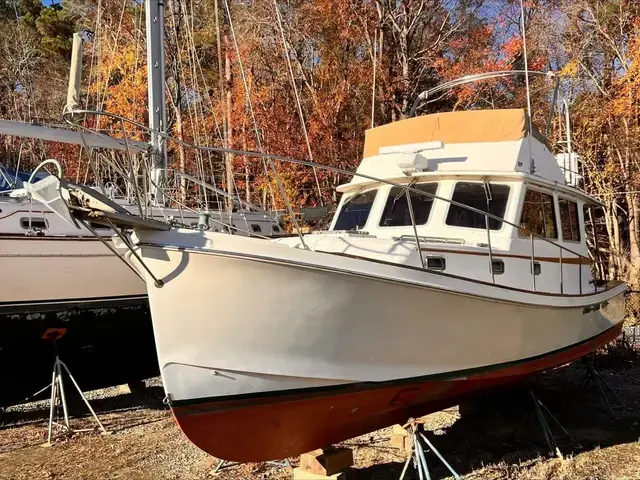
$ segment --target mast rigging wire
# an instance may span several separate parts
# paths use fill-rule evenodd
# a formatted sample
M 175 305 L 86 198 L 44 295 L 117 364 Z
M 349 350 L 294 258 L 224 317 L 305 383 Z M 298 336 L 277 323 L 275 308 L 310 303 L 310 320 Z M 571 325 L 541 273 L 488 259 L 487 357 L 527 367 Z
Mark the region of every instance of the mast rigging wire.
M 524 1 L 520 0 L 521 20 L 521 24 L 523 47 L 525 78 L 526 89 L 527 105 L 528 135 L 528 144 L 530 164 L 530 174 L 535 174 L 535 161 L 532 154 L 531 137 L 533 130 L 531 108 L 531 100 L 529 79 L 529 75 L 527 51 L 525 25 Z
M 247 104 L 253 123 L 258 149 L 260 152 L 264 153 L 252 104 L 249 90 L 237 41 L 228 3 L 228 0 L 223 0 L 229 22 L 230 31 L 233 41 L 238 61 L 241 77 L 245 92 Z M 296 218 L 281 180 L 273 161 L 272 157 L 268 156 L 267 158 L 274 175 L 275 180 L 278 185 L 280 192 L 291 220 L 295 227 L 300 239 L 303 248 L 309 249 L 305 242 L 298 222 Z M 227 148 L 228 153 L 232 150 Z
M 277 0 L 273 0 L 276 17 L 282 41 L 284 56 L 287 64 L 292 86 L 294 91 L 298 114 L 305 138 L 309 159 L 312 163 L 314 160 L 313 155 L 305 120 L 297 87 L 291 63 L 283 26 Z M 316 169 L 314 166 L 312 169 L 319 196 L 320 205 L 324 206 L 321 189 Z

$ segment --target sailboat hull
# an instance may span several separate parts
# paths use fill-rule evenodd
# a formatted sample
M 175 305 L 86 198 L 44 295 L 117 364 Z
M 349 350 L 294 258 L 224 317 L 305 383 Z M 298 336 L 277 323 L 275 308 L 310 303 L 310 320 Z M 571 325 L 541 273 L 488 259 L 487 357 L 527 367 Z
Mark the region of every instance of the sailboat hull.
M 436 275 L 426 271 L 293 248 L 266 242 L 208 233 L 182 234 L 182 245 L 164 243 L 172 240 L 170 232 L 141 234 L 141 255 L 151 270 L 165 282 L 163 288 L 148 286 L 155 336 L 164 386 L 182 430 L 194 443 L 216 457 L 239 461 L 262 461 L 300 454 L 446 405 L 477 390 L 510 381 L 578 358 L 618 335 L 624 312 L 623 286 L 612 291 L 577 297 L 543 296 Z M 231 431 L 238 432 L 238 442 L 230 440 Z M 240 436 L 252 437 L 250 448 Z
M 97 239 L 89 237 L 72 237 L 0 235 L 0 259 L 4 276 L 3 286 L 0 292 L 0 375 L 6 388 L 0 389 L 0 407 L 24 401 L 50 383 L 53 363 L 53 348 L 50 341 L 41 339 L 48 328 L 65 328 L 66 332 L 57 345 L 61 358 L 68 366 L 82 389 L 87 390 L 142 380 L 159 374 L 148 301 L 144 284 L 120 259 L 115 256 Z

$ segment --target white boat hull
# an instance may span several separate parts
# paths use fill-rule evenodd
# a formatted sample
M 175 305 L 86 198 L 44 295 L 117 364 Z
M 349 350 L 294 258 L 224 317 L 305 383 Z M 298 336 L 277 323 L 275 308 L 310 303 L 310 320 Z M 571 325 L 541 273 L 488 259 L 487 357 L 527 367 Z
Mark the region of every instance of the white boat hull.
M 522 291 L 428 272 L 421 269 L 299 249 L 276 244 L 212 233 L 174 232 L 138 232 L 137 243 L 144 262 L 165 285 L 160 289 L 147 281 L 160 370 L 173 413 L 182 430 L 194 443 L 212 455 L 235 461 L 261 461 L 296 455 L 454 404 L 476 391 L 509 382 L 575 360 L 617 336 L 624 316 L 624 286 L 585 296 L 557 296 Z
M 48 328 L 64 328 L 66 332 L 57 345 L 62 358 L 72 371 L 82 389 L 91 389 L 140 380 L 157 375 L 158 369 L 145 284 L 136 274 L 97 239 L 92 237 L 62 237 L 28 236 L 22 235 L 0 235 L 0 264 L 4 275 L 0 292 L 0 374 L 10 388 L 0 389 L 0 407 L 24 401 L 51 382 L 52 345 L 41 338 Z
M 197 235 L 201 241 L 199 248 L 142 247 L 142 256 L 152 272 L 166 283 L 159 289 L 149 284 L 149 295 L 160 364 L 167 392 L 176 400 L 222 396 L 344 383 L 379 382 L 444 375 L 464 376 L 467 370 L 496 366 L 541 356 L 596 337 L 622 321 L 624 313 L 623 296 L 609 293 L 570 298 L 544 297 L 546 305 L 526 304 L 531 293 L 520 293 L 520 302 L 500 298 L 514 293 L 494 286 L 494 299 L 482 298 L 481 293 L 463 292 L 470 282 L 414 270 L 410 273 L 423 280 L 421 285 L 402 282 L 394 275 L 407 267 L 375 263 L 367 261 L 290 248 L 270 243 L 206 233 Z M 149 234 L 149 240 L 162 238 L 162 233 Z
M 96 237 L 45 237 L 17 236 L 0 236 L 0 258 L 4 275 L 11 275 L 0 293 L 0 305 L 12 302 L 35 302 L 87 300 L 113 298 L 132 296 L 143 296 L 147 293 L 145 283 L 102 243 Z

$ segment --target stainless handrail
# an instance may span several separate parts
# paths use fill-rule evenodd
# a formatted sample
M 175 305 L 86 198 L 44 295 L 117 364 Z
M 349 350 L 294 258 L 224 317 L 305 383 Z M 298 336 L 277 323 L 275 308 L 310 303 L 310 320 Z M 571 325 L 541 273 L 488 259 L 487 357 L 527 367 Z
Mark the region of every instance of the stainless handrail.
M 247 150 L 231 149 L 222 147 L 204 146 L 195 145 L 175 138 L 165 133 L 154 130 L 149 127 L 134 121 L 128 120 L 131 124 L 140 128 L 151 131 L 163 136 L 167 139 L 184 146 L 190 148 L 221 153 L 230 153 L 249 157 L 268 158 L 279 161 L 283 161 L 310 167 L 314 166 L 331 172 L 349 176 L 355 176 L 369 180 L 397 187 L 401 189 L 407 188 L 411 192 L 415 193 L 443 201 L 491 218 L 517 228 L 526 234 L 530 234 L 539 239 L 563 249 L 577 256 L 590 260 L 578 253 L 547 238 L 532 232 L 503 218 L 465 204 L 433 194 L 389 180 L 382 179 L 361 173 L 351 171 L 285 156 L 269 154 Z M 116 118 L 116 119 L 123 118 L 118 115 L 104 112 L 89 110 L 77 110 L 74 112 L 79 114 L 91 113 Z M 76 125 L 90 132 L 90 130 L 83 126 L 71 122 L 70 125 Z
M 281 155 L 268 154 L 261 152 L 220 147 L 195 145 L 175 138 L 168 134 L 151 128 L 142 124 L 112 113 L 93 110 L 75 110 L 74 114 L 84 115 L 88 114 L 101 115 L 126 122 L 141 129 L 160 135 L 167 140 L 186 147 L 204 151 L 242 155 L 249 158 L 256 158 L 287 162 L 299 165 L 317 168 L 347 176 L 354 176 L 395 187 L 433 199 L 437 199 L 484 216 L 489 219 L 493 219 L 513 227 L 530 236 L 532 243 L 532 262 L 531 266 L 535 292 L 535 273 L 534 269 L 535 255 L 533 244 L 534 239 L 541 240 L 574 255 L 580 259 L 579 264 L 580 294 L 582 294 L 582 260 L 592 261 L 591 259 L 571 249 L 557 243 L 550 239 L 530 231 L 521 225 L 516 224 L 498 216 L 471 206 L 418 189 L 408 185 L 357 172 L 350 171 L 305 160 L 301 160 Z M 71 125 L 91 133 L 92 130 L 78 123 L 73 122 L 70 118 L 70 114 L 66 113 L 63 117 Z M 298 235 L 301 236 L 299 229 Z
M 556 73 L 551 71 L 546 72 L 536 71 L 514 70 L 504 70 L 500 71 L 488 72 L 477 74 L 469 75 L 452 80 L 436 86 L 419 94 L 413 104 L 408 117 L 413 117 L 420 106 L 429 98 L 434 94 L 444 91 L 450 90 L 458 86 L 466 84 L 494 78 L 500 78 L 519 75 L 534 75 L 545 76 L 551 78 L 557 78 Z
M 537 291 L 536 288 L 536 283 L 535 254 L 535 243 L 533 235 L 530 235 L 531 241 L 531 262 L 530 267 L 532 276 L 533 288 L 533 292 Z
M 490 228 L 489 220 L 485 215 L 485 223 L 487 234 L 487 242 L 489 254 L 490 270 L 492 281 L 495 285 L 495 276 L 493 266 L 493 251 L 491 243 Z
M 560 293 L 562 294 L 564 293 L 563 280 L 563 260 L 562 251 L 560 248 L 559 252 L 559 256 L 560 274 Z
M 418 235 L 414 212 L 411 200 L 409 191 L 405 188 L 405 193 L 406 197 L 412 224 L 416 241 L 417 246 L 418 254 L 420 258 L 423 270 L 427 268 L 426 267 L 425 260 L 423 256 L 419 237 Z

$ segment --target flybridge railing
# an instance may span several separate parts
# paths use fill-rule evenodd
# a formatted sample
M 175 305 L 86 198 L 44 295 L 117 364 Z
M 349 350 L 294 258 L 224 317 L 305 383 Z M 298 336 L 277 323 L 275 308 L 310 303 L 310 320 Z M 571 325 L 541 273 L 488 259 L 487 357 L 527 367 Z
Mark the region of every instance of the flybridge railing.
M 560 83 L 560 77 L 554 72 L 550 71 L 546 72 L 536 71 L 514 70 L 488 72 L 464 76 L 436 86 L 419 94 L 411 108 L 409 117 L 413 117 L 421 106 L 426 103 L 432 98 L 434 94 L 448 91 L 456 87 L 470 83 L 472 83 L 499 78 L 504 78 L 512 76 L 531 76 L 544 77 L 554 79 L 554 85 L 553 94 L 551 102 L 552 107 L 548 116 L 544 135 L 548 136 L 550 132 L 554 111 L 553 107 L 556 103 L 558 95 Z
M 161 136 L 167 142 L 172 142 L 183 147 L 224 154 L 234 154 L 257 160 L 268 161 L 272 173 L 277 183 L 290 218 L 303 248 L 309 249 L 290 202 L 286 194 L 285 188 L 274 162 L 284 162 L 327 171 L 347 177 L 358 177 L 369 181 L 365 188 L 372 188 L 378 185 L 389 185 L 401 189 L 405 194 L 411 220 L 411 225 L 418 250 L 422 268 L 427 271 L 427 265 L 422 254 L 422 247 L 410 194 L 422 196 L 435 200 L 439 200 L 466 210 L 483 216 L 485 220 L 490 271 L 493 284 L 496 284 L 494 272 L 494 255 L 491 238 L 490 220 L 495 220 L 516 228 L 519 232 L 529 236 L 531 247 L 531 265 L 532 291 L 537 291 L 536 278 L 536 264 L 535 239 L 557 247 L 559 252 L 560 273 L 559 277 L 560 294 L 564 295 L 564 280 L 563 265 L 564 259 L 563 251 L 578 258 L 579 294 L 583 295 L 582 268 L 584 264 L 589 265 L 598 262 L 552 240 L 496 215 L 454 200 L 414 188 L 415 180 L 407 176 L 407 183 L 397 182 L 343 169 L 280 155 L 268 154 L 261 152 L 210 146 L 201 146 L 177 139 L 163 132 L 158 131 L 141 124 L 111 113 L 89 110 L 74 111 L 74 114 L 88 114 L 103 115 L 120 122 L 123 134 L 126 138 L 125 123 Z M 80 124 L 73 122 L 72 116 L 68 114 L 64 117 L 71 124 L 86 132 L 93 132 Z M 608 290 L 609 286 L 605 285 L 605 290 L 598 290 L 598 281 L 594 275 L 593 284 L 595 293 Z M 149 180 L 157 189 L 163 187 L 154 183 L 150 175 Z M 135 181 L 132 176 L 124 176 L 130 181 Z M 133 166 L 133 161 L 129 158 L 129 165 Z M 127 148 L 127 155 L 132 155 Z M 468 278 L 474 282 L 478 279 Z

